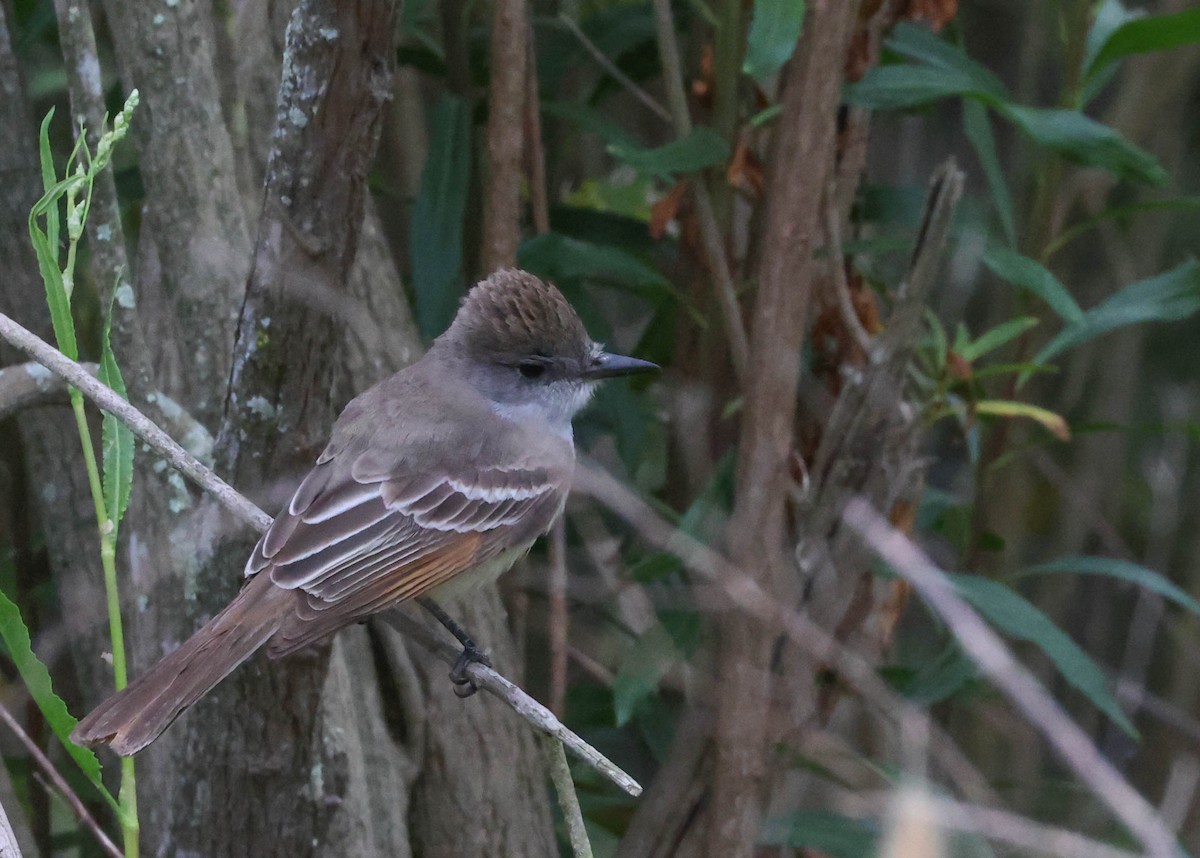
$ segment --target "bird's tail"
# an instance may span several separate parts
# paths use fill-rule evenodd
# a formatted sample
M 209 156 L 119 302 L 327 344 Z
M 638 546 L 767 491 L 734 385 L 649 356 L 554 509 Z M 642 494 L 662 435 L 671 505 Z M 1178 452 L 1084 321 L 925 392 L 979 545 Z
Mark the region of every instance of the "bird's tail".
M 266 574 L 252 579 L 232 602 L 176 650 L 157 662 L 124 689 L 105 700 L 77 724 L 71 736 L 76 743 L 91 746 L 108 743 L 121 756 L 132 755 L 150 744 L 186 709 L 197 701 L 263 645 L 278 629 L 293 594 L 274 585 Z

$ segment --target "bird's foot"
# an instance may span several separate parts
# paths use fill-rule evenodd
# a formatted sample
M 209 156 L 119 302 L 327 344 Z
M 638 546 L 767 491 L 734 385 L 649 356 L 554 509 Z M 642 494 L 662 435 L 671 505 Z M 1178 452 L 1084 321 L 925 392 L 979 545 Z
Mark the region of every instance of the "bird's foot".
M 452 669 L 449 675 L 454 687 L 455 694 L 464 699 L 473 695 L 478 689 L 468 673 L 468 667 L 473 663 L 478 663 L 490 668 L 492 664 L 490 657 L 479 649 L 473 641 L 468 640 L 464 642 L 463 650 Z

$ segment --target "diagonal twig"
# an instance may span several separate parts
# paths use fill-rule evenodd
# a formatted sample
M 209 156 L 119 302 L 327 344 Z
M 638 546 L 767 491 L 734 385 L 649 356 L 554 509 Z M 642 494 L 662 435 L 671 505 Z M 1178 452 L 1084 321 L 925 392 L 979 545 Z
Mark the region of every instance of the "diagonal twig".
M 672 115 L 648 93 L 620 70 L 612 60 L 596 45 L 590 40 L 578 24 L 565 13 L 560 13 L 556 20 L 570 31 L 589 55 L 616 81 L 636 99 L 662 120 L 668 122 L 672 120 Z
M 477 662 L 471 662 L 465 670 L 475 686 L 504 700 L 516 713 L 541 732 L 556 739 L 594 769 L 632 796 L 639 796 L 643 790 L 640 784 L 559 721 L 552 712 L 493 669 Z M 390 610 L 379 615 L 382 620 L 446 663 L 455 664 L 462 649 L 434 636 L 425 626 L 398 610 Z
M 0 704 L 0 717 L 27 750 L 35 763 L 43 772 L 63 798 L 79 821 L 90 831 L 107 854 L 116 858 L 123 858 L 123 854 L 106 834 L 79 798 L 42 750 L 25 731 L 6 707 Z
M 143 413 L 94 377 L 82 366 L 66 356 L 4 314 L 0 314 L 0 337 L 79 389 L 96 405 L 121 420 L 140 438 L 163 455 L 174 468 L 190 478 L 201 488 L 210 494 L 239 520 L 262 532 L 271 525 L 272 518 L 242 495 L 176 442 Z
M 1047 740 L 1076 775 L 1142 843 L 1152 858 L 1173 858 L 1180 855 L 1175 837 L 1152 806 L 1131 786 L 1035 678 L 1015 657 L 991 627 L 956 593 L 952 584 L 921 550 L 859 497 L 849 501 L 842 518 L 879 557 L 883 559 L 921 594 L 926 603 L 945 621 L 957 640 L 995 686 L 1002 691 Z

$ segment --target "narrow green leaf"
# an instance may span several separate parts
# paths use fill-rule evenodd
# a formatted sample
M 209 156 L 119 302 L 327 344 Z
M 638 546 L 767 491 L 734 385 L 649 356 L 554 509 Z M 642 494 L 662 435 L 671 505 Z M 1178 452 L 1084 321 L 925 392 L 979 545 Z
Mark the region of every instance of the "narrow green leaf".
M 858 82 L 843 87 L 842 100 L 849 104 L 875 110 L 897 110 L 915 107 L 953 96 L 972 96 L 988 102 L 992 102 L 992 96 L 978 88 L 977 82 L 961 71 L 917 65 L 896 64 L 871 68 Z
M 982 261 L 987 268 L 998 277 L 1037 296 L 1053 309 L 1058 316 L 1068 323 L 1077 323 L 1083 319 L 1084 313 L 1065 287 L 1052 272 L 1036 261 L 1017 252 L 998 246 L 992 246 L 985 251 Z
M 43 119 L 39 131 L 39 158 L 42 177 L 44 194 L 48 195 L 58 182 L 53 160 L 53 156 L 49 138 L 49 128 L 56 110 L 52 107 Z M 46 240 L 57 255 L 60 225 L 58 217 L 58 208 L 56 202 L 53 209 L 55 215 L 47 219 Z M 57 201 L 57 195 L 52 198 Z
M 1022 575 L 1061 574 L 1066 573 L 1104 576 L 1131 583 L 1163 597 L 1195 615 L 1200 616 L 1200 602 L 1160 573 L 1130 561 L 1110 558 L 1081 556 L 1069 556 L 1030 567 L 1023 571 Z
M 105 411 L 102 423 L 102 446 L 103 492 L 107 515 L 115 528 L 119 525 L 128 506 L 133 480 L 134 435 L 124 423 Z M 127 398 L 127 391 L 111 345 L 112 306 L 110 306 L 102 334 L 99 380 L 123 398 Z
M 518 252 L 518 265 L 546 278 L 570 280 L 583 279 L 599 280 L 626 287 L 650 287 L 665 294 L 671 293 L 671 285 L 664 275 L 652 267 L 643 263 L 636 257 L 616 246 L 598 244 L 569 237 L 553 231 L 525 240 Z
M 1162 185 L 1167 179 L 1167 173 L 1152 155 L 1129 142 L 1114 129 L 1090 118 L 1077 110 L 1029 107 L 1006 103 L 997 106 L 998 112 L 1010 120 L 1035 141 L 1059 153 L 1069 160 L 1087 166 L 1103 168 L 1122 179 L 1153 185 Z
M 916 705 L 927 707 L 951 698 L 969 683 L 978 678 L 978 668 L 956 642 L 952 642 L 935 657 L 920 664 L 908 679 L 899 685 L 898 691 Z
M 1082 693 L 1131 737 L 1138 738 L 1136 729 L 1122 710 L 1109 688 L 1104 672 L 1074 641 L 1035 606 L 1013 590 L 997 581 L 971 575 L 952 575 L 952 579 L 959 593 L 989 621 L 1011 637 L 1034 644 L 1048 656 L 1065 680 Z
M 1173 14 L 1150 16 L 1129 16 L 1107 37 L 1086 68 L 1088 78 L 1097 73 L 1110 63 L 1128 56 L 1164 50 L 1200 42 L 1200 6 Z
M 1006 101 L 1008 97 L 1007 91 L 997 76 L 984 66 L 970 58 L 960 46 L 951 43 L 936 35 L 926 28 L 905 22 L 896 26 L 887 42 L 889 48 L 904 56 L 920 61 L 935 68 L 961 75 L 971 81 L 973 90 L 979 92 L 986 101 Z
M 69 712 L 63 700 L 55 693 L 49 672 L 33 651 L 28 630 L 15 603 L 0 592 L 0 634 L 11 658 L 34 701 L 57 737 L 88 779 L 119 815 L 122 811 L 119 804 L 103 785 L 99 760 L 91 750 L 74 744 L 68 737 L 78 722 Z
M 1043 363 L 1062 352 L 1115 329 L 1136 323 L 1154 321 L 1177 321 L 1188 317 L 1200 310 L 1200 262 L 1190 260 L 1173 269 L 1153 277 L 1130 284 L 1084 314 L 1082 320 L 1068 326 L 1046 345 L 1034 359 L 1034 363 Z
M 877 823 L 844 816 L 833 812 L 804 810 L 792 812 L 765 820 L 759 840 L 760 844 L 787 847 L 793 849 L 810 849 L 835 858 L 860 858 L 874 854 L 878 833 Z
M 1017 238 L 1013 204 L 1006 177 L 1000 164 L 990 118 L 983 104 L 973 99 L 964 99 L 963 104 L 964 130 L 978 157 L 1007 243 L 1011 247 L 1016 246 Z
M 59 350 L 74 361 L 79 357 L 69 299 L 65 291 L 57 254 L 49 236 L 50 224 L 58 225 L 58 208 L 51 208 L 47 214 L 47 230 L 43 230 L 37 222 L 36 215 L 31 212 L 29 223 L 29 233 L 44 284 L 53 328 Z
M 582 131 L 594 134 L 607 144 L 632 148 L 636 148 L 637 144 L 633 137 L 611 118 L 606 114 L 586 104 L 566 101 L 543 101 L 541 105 L 545 115 L 573 123 Z
M 1082 77 L 1085 81 L 1095 75 L 1099 69 L 1096 64 L 1096 59 L 1112 35 L 1123 25 L 1145 15 L 1144 11 L 1127 9 L 1121 0 L 1102 0 L 1097 6 L 1086 38 L 1084 55 L 1082 63 Z
M 617 726 L 624 726 L 632 717 L 640 701 L 654 692 L 663 676 L 680 657 L 670 636 L 661 624 L 657 624 L 642 635 L 627 654 L 613 682 L 612 691 Z
M 1157 211 L 1191 211 L 1200 210 L 1200 197 L 1183 197 L 1146 200 L 1121 206 L 1111 206 L 1065 230 L 1046 246 L 1041 253 L 1041 258 L 1048 259 L 1052 257 L 1068 244 L 1102 223 L 1112 220 L 1120 221 L 1129 219 L 1138 214 Z
M 433 112 L 433 128 L 428 155 L 422 173 L 420 188 L 414 205 L 410 229 L 411 275 L 418 326 L 423 336 L 430 339 L 445 329 L 455 314 L 462 289 L 463 225 L 471 174 L 471 111 L 467 101 L 447 94 L 439 101 Z
M 982 400 L 973 405 L 975 413 L 1010 418 L 1021 417 L 1031 419 L 1039 423 L 1062 441 L 1070 440 L 1070 432 L 1067 424 L 1063 417 L 1047 409 L 1027 403 L 1007 400 Z
M 755 0 L 743 68 L 743 72 L 760 81 L 777 71 L 791 56 L 799 39 L 806 10 L 806 0 Z
M 687 136 L 656 148 L 649 149 L 633 146 L 614 144 L 608 146 L 609 153 L 643 173 L 668 180 L 677 174 L 694 172 L 726 162 L 730 156 L 729 143 L 713 129 L 699 125 Z
M 959 355 L 968 361 L 972 362 L 1004 345 L 1039 323 L 1038 319 L 1034 317 L 1017 317 L 1001 324 L 986 332 L 973 342 L 960 349 L 956 349 Z

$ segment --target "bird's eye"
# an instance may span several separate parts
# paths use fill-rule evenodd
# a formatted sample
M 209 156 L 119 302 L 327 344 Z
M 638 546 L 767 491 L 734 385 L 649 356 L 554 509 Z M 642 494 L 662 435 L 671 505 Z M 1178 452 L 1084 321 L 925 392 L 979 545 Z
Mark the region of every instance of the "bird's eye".
M 545 364 L 534 361 L 525 361 L 518 364 L 518 369 L 522 376 L 527 379 L 536 379 L 540 377 L 544 374 L 546 368 Z

